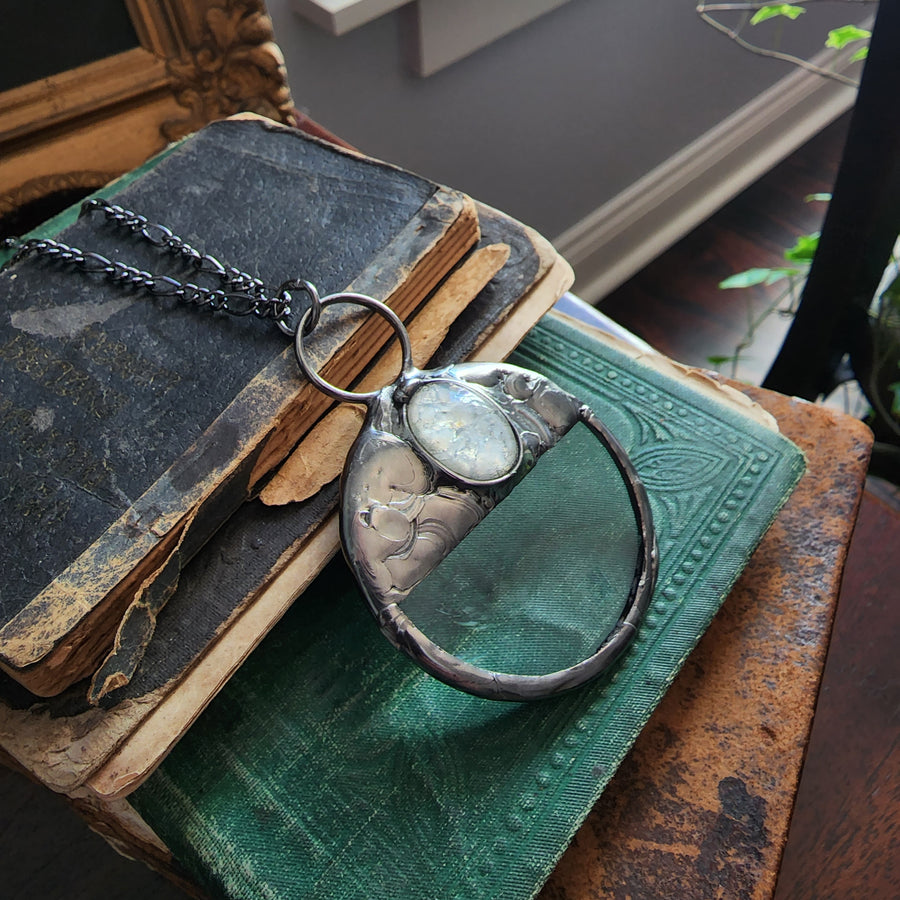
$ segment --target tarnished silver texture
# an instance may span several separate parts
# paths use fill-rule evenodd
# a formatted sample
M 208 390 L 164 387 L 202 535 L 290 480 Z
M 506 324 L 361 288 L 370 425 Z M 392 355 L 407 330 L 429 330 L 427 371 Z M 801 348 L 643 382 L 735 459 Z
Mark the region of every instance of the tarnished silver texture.
M 379 615 L 384 607 L 402 601 L 496 505 L 552 446 L 579 420 L 580 404 L 537 374 L 509 366 L 475 363 L 407 375 L 400 384 L 390 385 L 379 392 L 360 435 L 348 457 L 342 484 L 342 535 L 345 551 L 374 609 Z M 437 381 L 458 383 L 477 390 L 507 418 L 522 448 L 512 468 L 503 477 L 486 480 L 468 479 L 438 463 L 415 438 L 407 422 L 406 409 L 417 388 Z
M 315 385 L 336 399 L 366 404 L 369 414 L 348 456 L 341 482 L 341 535 L 344 552 L 373 614 L 389 641 L 435 677 L 463 691 L 489 699 L 523 701 L 553 696 L 581 685 L 607 670 L 632 639 L 651 599 L 657 571 L 658 554 L 647 495 L 625 452 L 588 407 L 538 373 L 505 364 L 471 363 L 422 372 L 413 366 L 408 337 L 400 319 L 386 306 L 373 298 L 346 294 L 321 299 L 322 308 L 337 303 L 358 303 L 388 318 L 401 340 L 404 360 L 397 381 L 377 391 L 355 393 L 339 389 L 323 380 L 313 369 L 305 351 L 305 328 L 302 320 L 295 341 L 299 366 Z M 539 458 L 579 422 L 584 424 L 612 457 L 628 489 L 640 542 L 630 595 L 623 597 L 619 619 L 595 653 L 570 668 L 541 675 L 523 675 L 492 671 L 469 664 L 436 644 L 403 611 L 403 601 L 530 471 Z M 460 398 L 480 404 L 489 418 L 499 414 L 514 436 L 516 449 L 506 470 L 481 478 L 475 465 L 454 463 L 454 445 L 460 455 L 478 457 L 480 435 L 474 421 L 461 424 L 446 453 L 437 456 L 418 433 L 409 411 L 418 391 L 442 384 L 454 389 Z M 454 412 L 442 409 L 443 431 L 454 431 Z

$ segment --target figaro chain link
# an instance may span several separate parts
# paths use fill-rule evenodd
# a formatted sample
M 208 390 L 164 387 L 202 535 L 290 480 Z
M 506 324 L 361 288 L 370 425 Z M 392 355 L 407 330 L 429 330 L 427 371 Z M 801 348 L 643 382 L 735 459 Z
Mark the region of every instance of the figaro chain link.
M 100 198 L 94 198 L 83 202 L 80 215 L 84 216 L 96 211 L 103 213 L 106 219 L 165 251 L 179 256 L 199 272 L 218 278 L 221 288 L 210 288 L 164 275 L 157 275 L 91 251 L 86 251 L 50 238 L 36 238 L 23 241 L 8 238 L 3 245 L 16 251 L 4 268 L 30 256 L 43 256 L 60 261 L 88 273 L 100 274 L 115 284 L 143 290 L 154 296 L 175 298 L 182 303 L 238 316 L 253 315 L 262 319 L 271 319 L 286 335 L 293 336 L 297 328 L 291 324 L 291 290 L 300 290 L 308 295 L 312 308 L 310 328 L 315 327 L 320 311 L 317 289 L 309 282 L 301 279 L 292 279 L 283 283 L 272 296 L 267 296 L 265 285 L 261 280 L 196 249 L 166 226 L 151 222 L 144 216 Z

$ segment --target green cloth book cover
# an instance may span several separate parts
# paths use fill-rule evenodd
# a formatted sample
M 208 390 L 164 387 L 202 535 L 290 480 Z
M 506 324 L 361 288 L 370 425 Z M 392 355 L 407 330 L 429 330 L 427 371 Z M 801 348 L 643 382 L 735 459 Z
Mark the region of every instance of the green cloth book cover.
M 804 471 L 804 457 L 794 445 L 753 417 L 668 371 L 645 364 L 559 317 L 545 317 L 509 361 L 548 376 L 592 407 L 626 449 L 649 493 L 660 549 L 660 573 L 650 609 L 634 642 L 611 672 L 584 688 L 554 699 L 524 704 L 492 702 L 462 694 L 427 676 L 383 641 L 342 560 L 334 561 L 298 601 L 131 801 L 198 883 L 214 896 L 230 898 L 529 898 L 539 889 L 725 598 L 762 536 Z M 616 558 L 615 528 L 628 518 L 600 467 L 593 467 L 583 442 L 563 440 L 497 511 L 531 483 L 513 511 L 527 526 L 507 533 L 505 522 L 484 531 L 468 571 L 446 581 L 444 604 L 461 610 L 456 626 L 504 630 L 466 612 L 478 579 L 504 587 L 513 574 L 528 583 L 546 633 L 578 633 L 609 614 L 607 593 L 617 585 L 607 568 Z

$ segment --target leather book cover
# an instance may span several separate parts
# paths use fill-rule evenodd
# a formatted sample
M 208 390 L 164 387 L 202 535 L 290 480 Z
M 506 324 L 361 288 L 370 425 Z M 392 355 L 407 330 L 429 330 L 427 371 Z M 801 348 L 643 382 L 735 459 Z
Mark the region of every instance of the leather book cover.
M 309 462 L 318 478 L 309 496 L 298 499 L 280 497 L 275 504 L 253 499 L 243 504 L 183 569 L 178 586 L 159 615 L 155 632 L 131 681 L 108 692 L 95 706 L 88 701 L 85 681 L 77 683 L 55 697 L 40 700 L 0 672 L 0 750 L 53 790 L 104 799 L 129 793 L 150 772 L 268 630 L 337 549 L 337 533 L 333 525 L 337 499 L 336 475 L 349 444 L 342 449 L 333 438 L 326 443 L 325 455 L 335 461 L 335 474 L 319 474 L 320 463 Z M 573 273 L 549 243 L 529 228 L 495 210 L 479 205 L 480 241 L 407 324 L 417 363 L 438 366 L 468 358 L 499 359 L 508 355 L 531 326 L 569 286 Z M 306 446 L 326 420 L 319 419 L 294 453 L 306 462 L 315 459 Z M 386 384 L 397 371 L 389 358 L 384 374 L 381 359 L 367 376 Z M 280 468 L 261 496 L 265 497 L 290 461 Z M 333 412 L 355 409 L 348 404 L 338 404 Z
M 4 499 L 0 541 L 0 667 L 36 694 L 52 695 L 93 672 L 109 650 L 126 609 L 155 611 L 175 588 L 183 566 L 259 484 L 330 402 L 300 377 L 288 339 L 270 322 L 218 315 L 131 291 L 44 258 L 28 258 L 0 275 L 0 382 L 0 480 Z M 273 289 L 289 278 L 308 278 L 323 295 L 348 288 L 377 296 L 405 317 L 417 308 L 478 239 L 477 213 L 471 199 L 409 173 L 259 118 L 216 122 L 115 186 L 115 201 L 171 228 L 197 248 L 260 278 Z M 58 236 L 67 243 L 152 272 L 192 280 L 197 273 L 96 215 L 65 226 Z M 390 333 L 384 322 L 360 325 L 363 317 L 350 315 L 323 338 L 321 355 L 326 376 L 345 383 L 362 370 Z M 141 642 L 152 627 L 151 613 L 134 619 L 144 634 L 121 639 Z

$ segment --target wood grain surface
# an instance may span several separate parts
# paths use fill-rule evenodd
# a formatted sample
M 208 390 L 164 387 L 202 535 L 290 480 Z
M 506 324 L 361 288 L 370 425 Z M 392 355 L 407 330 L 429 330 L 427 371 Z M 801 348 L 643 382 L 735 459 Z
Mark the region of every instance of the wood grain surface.
M 820 228 L 827 204 L 804 199 L 811 194 L 831 191 L 846 131 L 846 116 L 832 124 L 602 301 L 602 311 L 670 357 L 686 364 L 706 366 L 711 355 L 730 355 L 746 334 L 749 317 L 759 315 L 780 293 L 784 285 L 760 285 L 739 291 L 724 292 L 717 286 L 722 279 L 749 268 L 785 266 L 783 250 L 793 245 L 798 236 Z
M 900 897 L 900 677 L 896 649 L 900 633 L 900 560 L 895 550 L 900 547 L 900 502 L 890 505 L 867 491 L 855 531 L 810 742 L 775 900 L 845 900 Z

